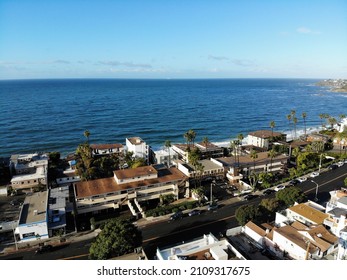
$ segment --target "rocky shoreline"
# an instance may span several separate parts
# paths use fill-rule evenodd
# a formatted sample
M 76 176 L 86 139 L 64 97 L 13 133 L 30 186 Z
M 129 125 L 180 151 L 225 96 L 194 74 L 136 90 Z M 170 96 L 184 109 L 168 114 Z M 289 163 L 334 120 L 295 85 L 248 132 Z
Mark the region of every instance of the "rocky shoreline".
M 330 87 L 332 92 L 343 92 L 347 93 L 347 79 L 329 79 L 321 81 L 315 84 L 318 86 L 321 86 Z

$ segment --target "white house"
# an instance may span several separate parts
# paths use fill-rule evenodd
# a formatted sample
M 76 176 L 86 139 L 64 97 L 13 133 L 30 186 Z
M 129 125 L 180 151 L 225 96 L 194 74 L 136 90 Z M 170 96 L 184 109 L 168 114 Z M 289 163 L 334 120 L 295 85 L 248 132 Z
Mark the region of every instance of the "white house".
M 131 138 L 126 138 L 126 147 L 128 152 L 132 152 L 134 157 L 144 158 L 147 163 L 149 162 L 150 156 L 150 149 L 148 145 L 139 137 L 133 137 Z
M 196 170 L 194 166 L 190 163 L 178 162 L 177 168 L 183 173 L 187 176 L 192 179 L 200 178 L 202 179 L 208 177 L 213 177 L 217 179 L 221 179 L 224 178 L 224 169 L 222 163 L 221 163 L 217 161 L 205 159 L 206 160 L 200 160 L 197 162 L 203 166 L 203 170 L 201 174 L 199 170 Z
M 19 238 L 19 242 L 23 242 L 40 240 L 49 238 L 48 231 L 48 217 L 47 213 L 48 191 L 38 192 L 26 197 L 21 209 L 18 225 L 15 232 Z
M 158 260 L 226 260 L 231 259 L 230 255 L 234 259 L 245 259 L 226 239 L 218 240 L 212 233 L 206 234 L 201 238 L 196 239 L 191 241 L 184 242 L 176 245 L 161 249 L 157 248 L 156 256 Z
M 11 180 L 11 184 L 13 189 L 18 190 L 29 189 L 39 185 L 47 185 L 48 156 L 45 154 L 40 155 L 38 154 L 26 154 L 22 155 L 11 155 L 11 169 L 18 175 L 14 175 Z
M 58 230 L 61 234 L 65 233 L 66 221 L 66 212 L 69 211 L 71 212 L 73 208 L 73 204 L 69 202 L 69 187 L 60 187 L 58 188 L 51 189 L 41 192 L 36 192 L 30 195 L 27 195 L 21 208 L 18 224 L 15 231 L 18 242 L 36 241 L 46 239 L 54 235 Z
M 56 181 L 56 183 L 60 186 L 69 186 L 69 185 L 80 181 L 81 180 L 79 175 L 77 175 L 76 170 L 70 168 L 65 170 L 57 176 Z
M 155 163 L 158 164 L 164 164 L 168 166 L 169 166 L 169 161 L 172 166 L 177 159 L 178 159 L 178 155 L 172 147 L 168 148 L 170 149 L 164 149 L 156 151 L 154 151 L 155 159 Z
M 324 220 L 329 217 L 329 215 L 309 205 L 310 201 L 309 203 L 303 203 L 297 204 L 283 211 L 276 213 L 275 225 L 282 226 L 292 222 L 297 221 L 304 224 L 308 226 L 313 225 L 318 225 L 323 224 Z
M 248 141 L 248 145 L 251 145 L 262 148 L 269 149 L 270 143 L 274 141 L 274 140 L 279 141 L 286 141 L 286 134 L 281 133 L 277 132 L 273 132 L 269 130 L 257 130 L 259 131 L 250 132 L 247 137 Z
M 91 144 L 90 146 L 92 150 L 92 155 L 95 156 L 108 155 L 115 154 L 119 154 L 124 153 L 124 146 L 121 144 L 116 143 L 114 144 Z

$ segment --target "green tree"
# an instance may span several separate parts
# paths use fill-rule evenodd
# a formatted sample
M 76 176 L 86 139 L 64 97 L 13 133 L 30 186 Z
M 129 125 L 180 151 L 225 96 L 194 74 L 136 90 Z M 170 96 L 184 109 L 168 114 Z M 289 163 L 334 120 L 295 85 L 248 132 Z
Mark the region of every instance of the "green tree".
M 279 209 L 280 205 L 279 201 L 275 198 L 266 198 L 261 200 L 260 205 L 261 206 L 267 210 L 267 211 L 271 212 L 275 212 Z
M 301 203 L 307 200 L 307 198 L 305 194 L 297 187 L 289 187 L 291 188 L 286 188 L 277 192 L 276 195 L 276 199 L 280 201 L 282 201 L 285 206 L 285 207 L 289 207 L 293 205 L 295 202 L 300 203 Z
M 203 188 L 201 187 L 195 187 L 197 188 L 193 188 L 191 191 L 193 195 L 194 193 L 194 196 L 198 198 L 199 203 L 201 203 L 201 202 L 203 199 L 205 194 Z
M 104 260 L 129 253 L 134 251 L 133 250 L 137 247 L 141 245 L 142 241 L 142 237 L 141 233 L 130 221 L 126 220 L 115 219 L 111 219 L 106 223 L 94 242 L 91 245 L 89 252 L 89 258 L 95 260 Z
M 209 143 L 209 141 L 208 137 L 204 137 L 202 140 L 202 142 L 205 148 L 206 151 Z
M 84 135 L 87 139 L 87 143 L 89 143 L 90 132 L 87 130 L 85 130 L 84 133 Z
M 273 141 L 273 131 L 275 127 L 276 126 L 275 121 L 271 121 L 270 123 L 271 133 L 272 131 L 271 141 Z
M 294 116 L 293 118 L 294 132 L 294 139 L 298 138 L 297 137 L 297 133 L 296 126 L 298 121 L 297 117 Z
M 289 127 L 289 131 L 291 131 L 291 125 L 292 115 L 290 114 L 288 114 L 287 117 Z
M 330 125 L 331 129 L 333 129 L 334 125 L 337 124 L 337 120 L 333 117 L 329 117 L 328 120 L 328 121 Z
M 277 154 L 275 150 L 274 149 L 273 147 L 268 153 L 269 154 L 267 154 L 269 158 L 270 156 L 270 171 L 272 171 L 272 167 L 273 159 L 276 155 Z
M 244 226 L 248 221 L 252 221 L 257 222 L 261 215 L 258 206 L 254 205 L 243 205 L 237 209 L 235 213 L 235 217 L 238 222 L 241 226 Z
M 258 181 L 258 176 L 253 170 L 250 175 L 248 177 L 252 191 L 254 191 L 257 185 Z
M 131 166 L 131 168 L 135 168 L 139 167 L 147 165 L 146 164 L 146 162 L 144 158 L 135 158 Z
M 347 188 L 347 176 L 344 180 L 344 184 Z
M 262 189 L 267 188 L 269 188 L 271 185 L 271 183 L 273 179 L 273 174 L 271 173 L 266 172 L 262 172 L 258 174 L 258 180 L 262 182 L 261 187 Z
M 253 160 L 253 170 L 255 173 L 255 162 L 258 157 L 258 155 L 256 151 L 257 150 L 251 149 L 250 154 L 250 156 Z

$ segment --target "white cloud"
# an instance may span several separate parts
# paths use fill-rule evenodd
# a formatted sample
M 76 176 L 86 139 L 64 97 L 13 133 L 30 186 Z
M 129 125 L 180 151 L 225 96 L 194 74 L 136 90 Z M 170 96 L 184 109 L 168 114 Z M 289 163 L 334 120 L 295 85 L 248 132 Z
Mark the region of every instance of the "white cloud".
M 144 64 L 129 62 L 111 61 L 99 61 L 98 64 L 113 66 L 123 66 L 133 68 L 152 68 L 152 65 L 148 64 Z
M 307 34 L 312 32 L 311 29 L 310 29 L 306 27 L 301 27 L 297 28 L 297 32 L 299 33 L 302 33 Z
M 229 58 L 224 56 L 218 56 L 210 55 L 209 54 L 208 59 L 213 60 L 221 61 L 225 60 L 223 61 L 229 60 Z
M 318 31 L 311 30 L 310 28 L 304 27 L 300 27 L 296 29 L 297 32 L 301 34 L 313 34 L 317 35 L 321 33 Z

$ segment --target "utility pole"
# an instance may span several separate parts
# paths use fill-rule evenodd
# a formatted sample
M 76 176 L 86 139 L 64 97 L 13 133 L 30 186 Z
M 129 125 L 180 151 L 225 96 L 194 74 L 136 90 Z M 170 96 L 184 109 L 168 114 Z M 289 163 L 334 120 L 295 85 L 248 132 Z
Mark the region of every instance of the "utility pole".
M 311 180 L 312 183 L 316 184 L 316 188 L 315 199 L 314 199 L 317 203 L 318 200 L 318 196 L 317 198 L 318 192 L 318 187 L 319 187 L 318 183 L 314 182 L 316 181 Z
M 213 196 L 212 187 L 214 185 L 215 181 L 213 180 L 210 186 L 210 205 L 212 205 L 212 200 Z

